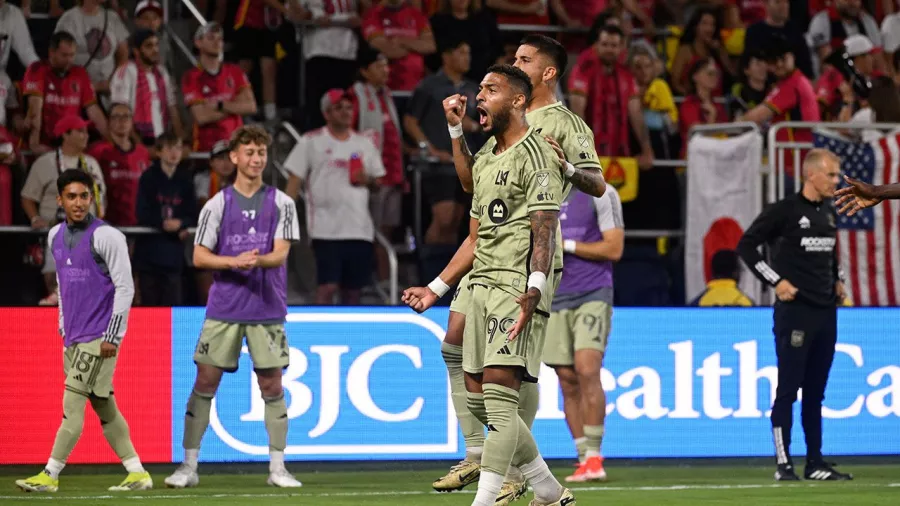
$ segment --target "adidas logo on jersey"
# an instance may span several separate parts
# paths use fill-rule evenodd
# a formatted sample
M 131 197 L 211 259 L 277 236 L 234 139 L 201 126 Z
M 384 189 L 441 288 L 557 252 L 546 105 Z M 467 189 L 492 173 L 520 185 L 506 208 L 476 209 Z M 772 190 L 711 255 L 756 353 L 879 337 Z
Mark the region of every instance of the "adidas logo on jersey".
M 801 229 L 809 229 L 810 227 L 810 220 L 805 216 L 804 216 L 798 221 L 798 225 L 799 225 Z
M 257 233 L 254 227 L 250 227 L 248 234 L 255 234 Z
M 507 345 L 505 345 L 496 353 L 499 355 L 511 355 L 511 353 Z
M 72 264 L 71 259 L 69 258 L 67 258 L 66 262 L 66 266 L 67 265 L 71 266 Z

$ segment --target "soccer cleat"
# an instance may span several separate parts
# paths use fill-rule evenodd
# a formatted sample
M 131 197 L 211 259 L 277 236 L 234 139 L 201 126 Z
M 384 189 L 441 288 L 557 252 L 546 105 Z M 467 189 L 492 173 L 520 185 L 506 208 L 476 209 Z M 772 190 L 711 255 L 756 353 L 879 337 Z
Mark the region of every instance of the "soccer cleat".
M 434 481 L 432 487 L 439 492 L 449 492 L 461 490 L 468 485 L 479 480 L 480 476 L 481 468 L 480 464 L 472 461 L 464 460 L 452 467 L 446 475 Z
M 603 458 L 598 456 L 587 458 L 578 468 L 573 475 L 566 477 L 565 480 L 568 483 L 580 483 L 592 481 L 601 481 L 606 480 L 607 476 L 603 466 Z
M 576 501 L 575 497 L 570 490 L 564 489 L 563 493 L 559 500 L 551 503 L 541 503 L 536 499 L 532 500 L 529 504 L 529 506 L 576 506 Z
M 494 506 L 507 506 L 525 496 L 528 490 L 527 482 L 519 482 L 505 481 L 497 498 Z
M 779 464 L 773 478 L 777 481 L 799 481 L 800 479 L 796 474 L 792 465 L 788 464 Z
M 197 472 L 197 469 L 183 463 L 177 468 L 175 472 L 164 480 L 167 487 L 172 488 L 187 488 L 197 486 L 199 482 L 199 476 Z
M 267 485 L 283 488 L 297 488 L 302 487 L 302 483 L 298 480 L 284 468 L 271 472 L 267 480 Z
M 853 476 L 848 473 L 842 473 L 834 469 L 835 464 L 831 464 L 820 461 L 815 463 L 807 463 L 805 470 L 804 476 L 807 480 L 830 481 L 846 481 L 853 480 Z
M 116 486 L 109 487 L 108 491 L 125 491 L 148 490 L 153 489 L 153 483 L 149 473 L 147 472 L 143 472 L 139 473 L 129 473 L 123 482 Z
M 36 475 L 27 479 L 21 480 L 16 480 L 15 485 L 26 492 L 55 492 L 58 490 L 59 480 L 51 477 L 45 470 Z

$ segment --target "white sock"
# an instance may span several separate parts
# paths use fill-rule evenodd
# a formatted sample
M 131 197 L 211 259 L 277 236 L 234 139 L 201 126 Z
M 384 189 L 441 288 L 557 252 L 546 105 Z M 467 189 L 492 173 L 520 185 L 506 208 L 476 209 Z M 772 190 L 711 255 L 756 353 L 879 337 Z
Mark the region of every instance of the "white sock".
M 277 115 L 277 106 L 273 103 L 265 103 L 264 106 L 264 116 L 266 120 L 271 120 L 276 119 Z
M 141 473 L 146 472 L 142 465 L 138 456 L 129 459 L 122 461 L 123 465 L 128 473 Z
M 595 457 L 600 457 L 600 452 L 599 452 L 595 450 L 587 450 L 585 454 L 585 459 L 589 459 Z
M 184 463 L 193 469 L 196 470 L 198 466 L 199 447 L 198 449 L 184 449 Z
M 563 494 L 564 488 L 551 473 L 548 466 L 539 455 L 535 460 L 519 467 L 525 476 L 534 491 L 535 497 L 539 502 L 552 503 L 558 501 Z
M 278 451 L 270 450 L 270 462 L 269 467 L 270 473 L 280 470 L 285 469 L 284 458 L 284 451 Z
M 59 461 L 52 458 L 50 458 L 47 463 L 45 467 L 45 471 L 49 474 L 52 479 L 58 479 L 60 473 L 63 469 L 65 467 L 65 463 Z
M 525 481 L 525 477 L 520 469 L 516 466 L 510 465 L 506 474 L 505 481 L 517 483 L 521 483 Z
M 476 496 L 472 506 L 492 506 L 494 505 L 502 487 L 504 476 L 492 472 L 482 471 L 478 484 Z
M 470 462 L 481 463 L 483 452 L 483 447 L 475 447 L 471 448 L 467 448 L 466 453 L 465 460 Z

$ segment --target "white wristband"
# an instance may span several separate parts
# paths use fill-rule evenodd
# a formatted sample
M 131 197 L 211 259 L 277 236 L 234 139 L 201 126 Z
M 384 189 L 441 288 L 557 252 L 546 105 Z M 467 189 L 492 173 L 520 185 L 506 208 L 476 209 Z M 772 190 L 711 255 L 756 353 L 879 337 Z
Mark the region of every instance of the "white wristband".
M 575 168 L 572 164 L 567 161 L 566 162 L 566 169 L 564 173 L 565 177 L 571 177 L 575 172 Z
M 527 286 L 529 288 L 536 288 L 540 291 L 542 295 L 546 292 L 546 283 L 547 279 L 545 274 L 541 272 L 534 272 L 529 275 Z
M 463 132 L 462 123 L 455 125 L 450 125 L 448 122 L 448 129 L 451 139 L 456 139 L 463 136 Z
M 427 287 L 434 293 L 438 296 L 438 298 L 442 297 L 450 290 L 450 286 L 443 282 L 440 277 L 436 277 L 433 281 L 429 283 Z
M 563 249 L 565 253 L 569 253 L 571 254 L 575 253 L 576 247 L 576 242 L 575 240 L 567 239 L 569 240 L 564 240 L 563 245 Z

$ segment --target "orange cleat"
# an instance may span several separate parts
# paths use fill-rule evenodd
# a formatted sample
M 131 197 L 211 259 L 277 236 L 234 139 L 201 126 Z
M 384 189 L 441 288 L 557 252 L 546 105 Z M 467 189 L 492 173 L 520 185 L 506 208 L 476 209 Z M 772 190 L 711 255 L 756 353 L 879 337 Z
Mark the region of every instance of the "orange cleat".
M 599 456 L 589 458 L 582 464 L 578 468 L 573 475 L 565 478 L 566 483 L 580 483 L 594 481 L 604 481 L 607 477 L 603 465 L 603 458 Z

